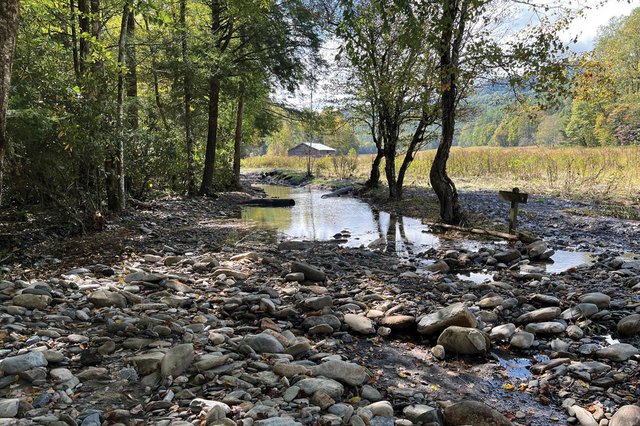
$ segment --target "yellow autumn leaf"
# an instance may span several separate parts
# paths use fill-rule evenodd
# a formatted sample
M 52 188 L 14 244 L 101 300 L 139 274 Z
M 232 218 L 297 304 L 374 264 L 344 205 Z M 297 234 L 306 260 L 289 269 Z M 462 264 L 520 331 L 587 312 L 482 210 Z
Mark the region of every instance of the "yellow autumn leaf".
M 399 372 L 398 375 L 401 378 L 408 378 L 409 376 L 409 375 L 403 372 Z
M 515 387 L 513 384 L 509 383 L 505 383 L 503 386 L 504 389 L 508 391 L 512 391 L 516 388 Z

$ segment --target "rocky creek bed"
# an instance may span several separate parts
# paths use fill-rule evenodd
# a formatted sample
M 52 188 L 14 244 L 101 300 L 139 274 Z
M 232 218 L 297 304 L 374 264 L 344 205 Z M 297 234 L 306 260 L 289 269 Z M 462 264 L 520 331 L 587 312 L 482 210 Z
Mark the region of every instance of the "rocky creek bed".
M 552 275 L 532 261 L 551 255 L 548 244 L 432 248 L 420 256 L 431 261 L 423 269 L 384 250 L 342 247 L 335 242 L 275 241 L 272 230 L 250 227 L 240 219 L 236 202 L 247 195 L 235 194 L 216 200 L 175 198 L 160 200 L 92 238 L 73 239 L 30 252 L 28 264 L 17 255 L 0 267 L 0 312 L 2 347 L 0 351 L 0 424 L 101 425 L 123 424 L 264 426 L 325 425 L 534 425 L 565 424 L 622 426 L 639 425 L 640 261 L 604 249 L 591 265 Z M 458 274 L 473 272 L 492 275 L 492 281 L 476 282 Z M 69 256 L 64 252 L 83 244 L 91 248 L 91 255 Z M 336 240 L 349 239 L 348 229 Z

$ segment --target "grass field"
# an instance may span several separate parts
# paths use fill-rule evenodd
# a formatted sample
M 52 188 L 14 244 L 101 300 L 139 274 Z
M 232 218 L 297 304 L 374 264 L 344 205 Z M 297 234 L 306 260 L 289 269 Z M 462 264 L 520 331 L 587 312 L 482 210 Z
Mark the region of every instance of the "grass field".
M 557 195 L 569 197 L 616 201 L 637 204 L 640 199 L 640 146 L 627 147 L 571 148 L 453 148 L 449 159 L 448 168 L 450 174 L 460 188 L 473 189 L 509 189 L 517 185 L 523 190 L 534 194 Z M 249 169 L 274 169 L 294 171 L 305 171 L 307 166 L 306 158 L 261 156 L 244 159 L 243 167 Z M 429 187 L 428 174 L 435 150 L 420 152 L 411 166 L 405 184 Z M 344 177 L 344 172 L 337 169 L 330 158 L 316 159 L 313 165 L 314 176 L 321 179 L 334 179 Z M 356 165 L 351 171 L 354 178 L 366 179 L 372 159 L 372 155 L 359 155 Z

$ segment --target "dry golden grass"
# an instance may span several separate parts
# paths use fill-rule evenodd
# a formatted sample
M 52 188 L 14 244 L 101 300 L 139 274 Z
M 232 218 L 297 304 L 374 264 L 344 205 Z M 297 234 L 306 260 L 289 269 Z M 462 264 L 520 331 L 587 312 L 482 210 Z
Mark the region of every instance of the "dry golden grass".
M 640 198 L 640 146 L 620 147 L 583 148 L 578 147 L 556 148 L 493 148 L 485 147 L 452 149 L 448 165 L 449 172 L 460 188 L 477 189 L 508 189 L 515 186 L 532 193 L 583 198 L 615 200 L 637 203 Z M 253 169 L 276 169 L 296 171 L 306 170 L 306 159 L 294 157 L 274 157 L 264 156 L 244 159 L 243 167 Z M 410 168 L 406 180 L 406 185 L 429 186 L 428 174 L 435 150 L 419 152 Z M 317 177 L 329 179 L 336 178 L 330 158 L 323 158 L 314 161 L 314 172 Z M 371 155 L 361 155 L 358 159 L 358 165 L 353 174 L 358 179 L 366 179 L 372 159 Z

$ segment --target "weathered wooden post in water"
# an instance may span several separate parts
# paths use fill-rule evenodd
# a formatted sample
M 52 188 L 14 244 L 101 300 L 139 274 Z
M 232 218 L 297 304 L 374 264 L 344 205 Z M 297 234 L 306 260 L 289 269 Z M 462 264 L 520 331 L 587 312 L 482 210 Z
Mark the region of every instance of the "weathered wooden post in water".
M 509 216 L 509 234 L 515 234 L 517 226 L 518 204 L 522 203 L 526 204 L 528 199 L 528 194 L 520 192 L 519 188 L 515 187 L 512 191 L 499 191 L 499 195 L 502 200 L 509 202 L 511 202 L 511 206 Z

